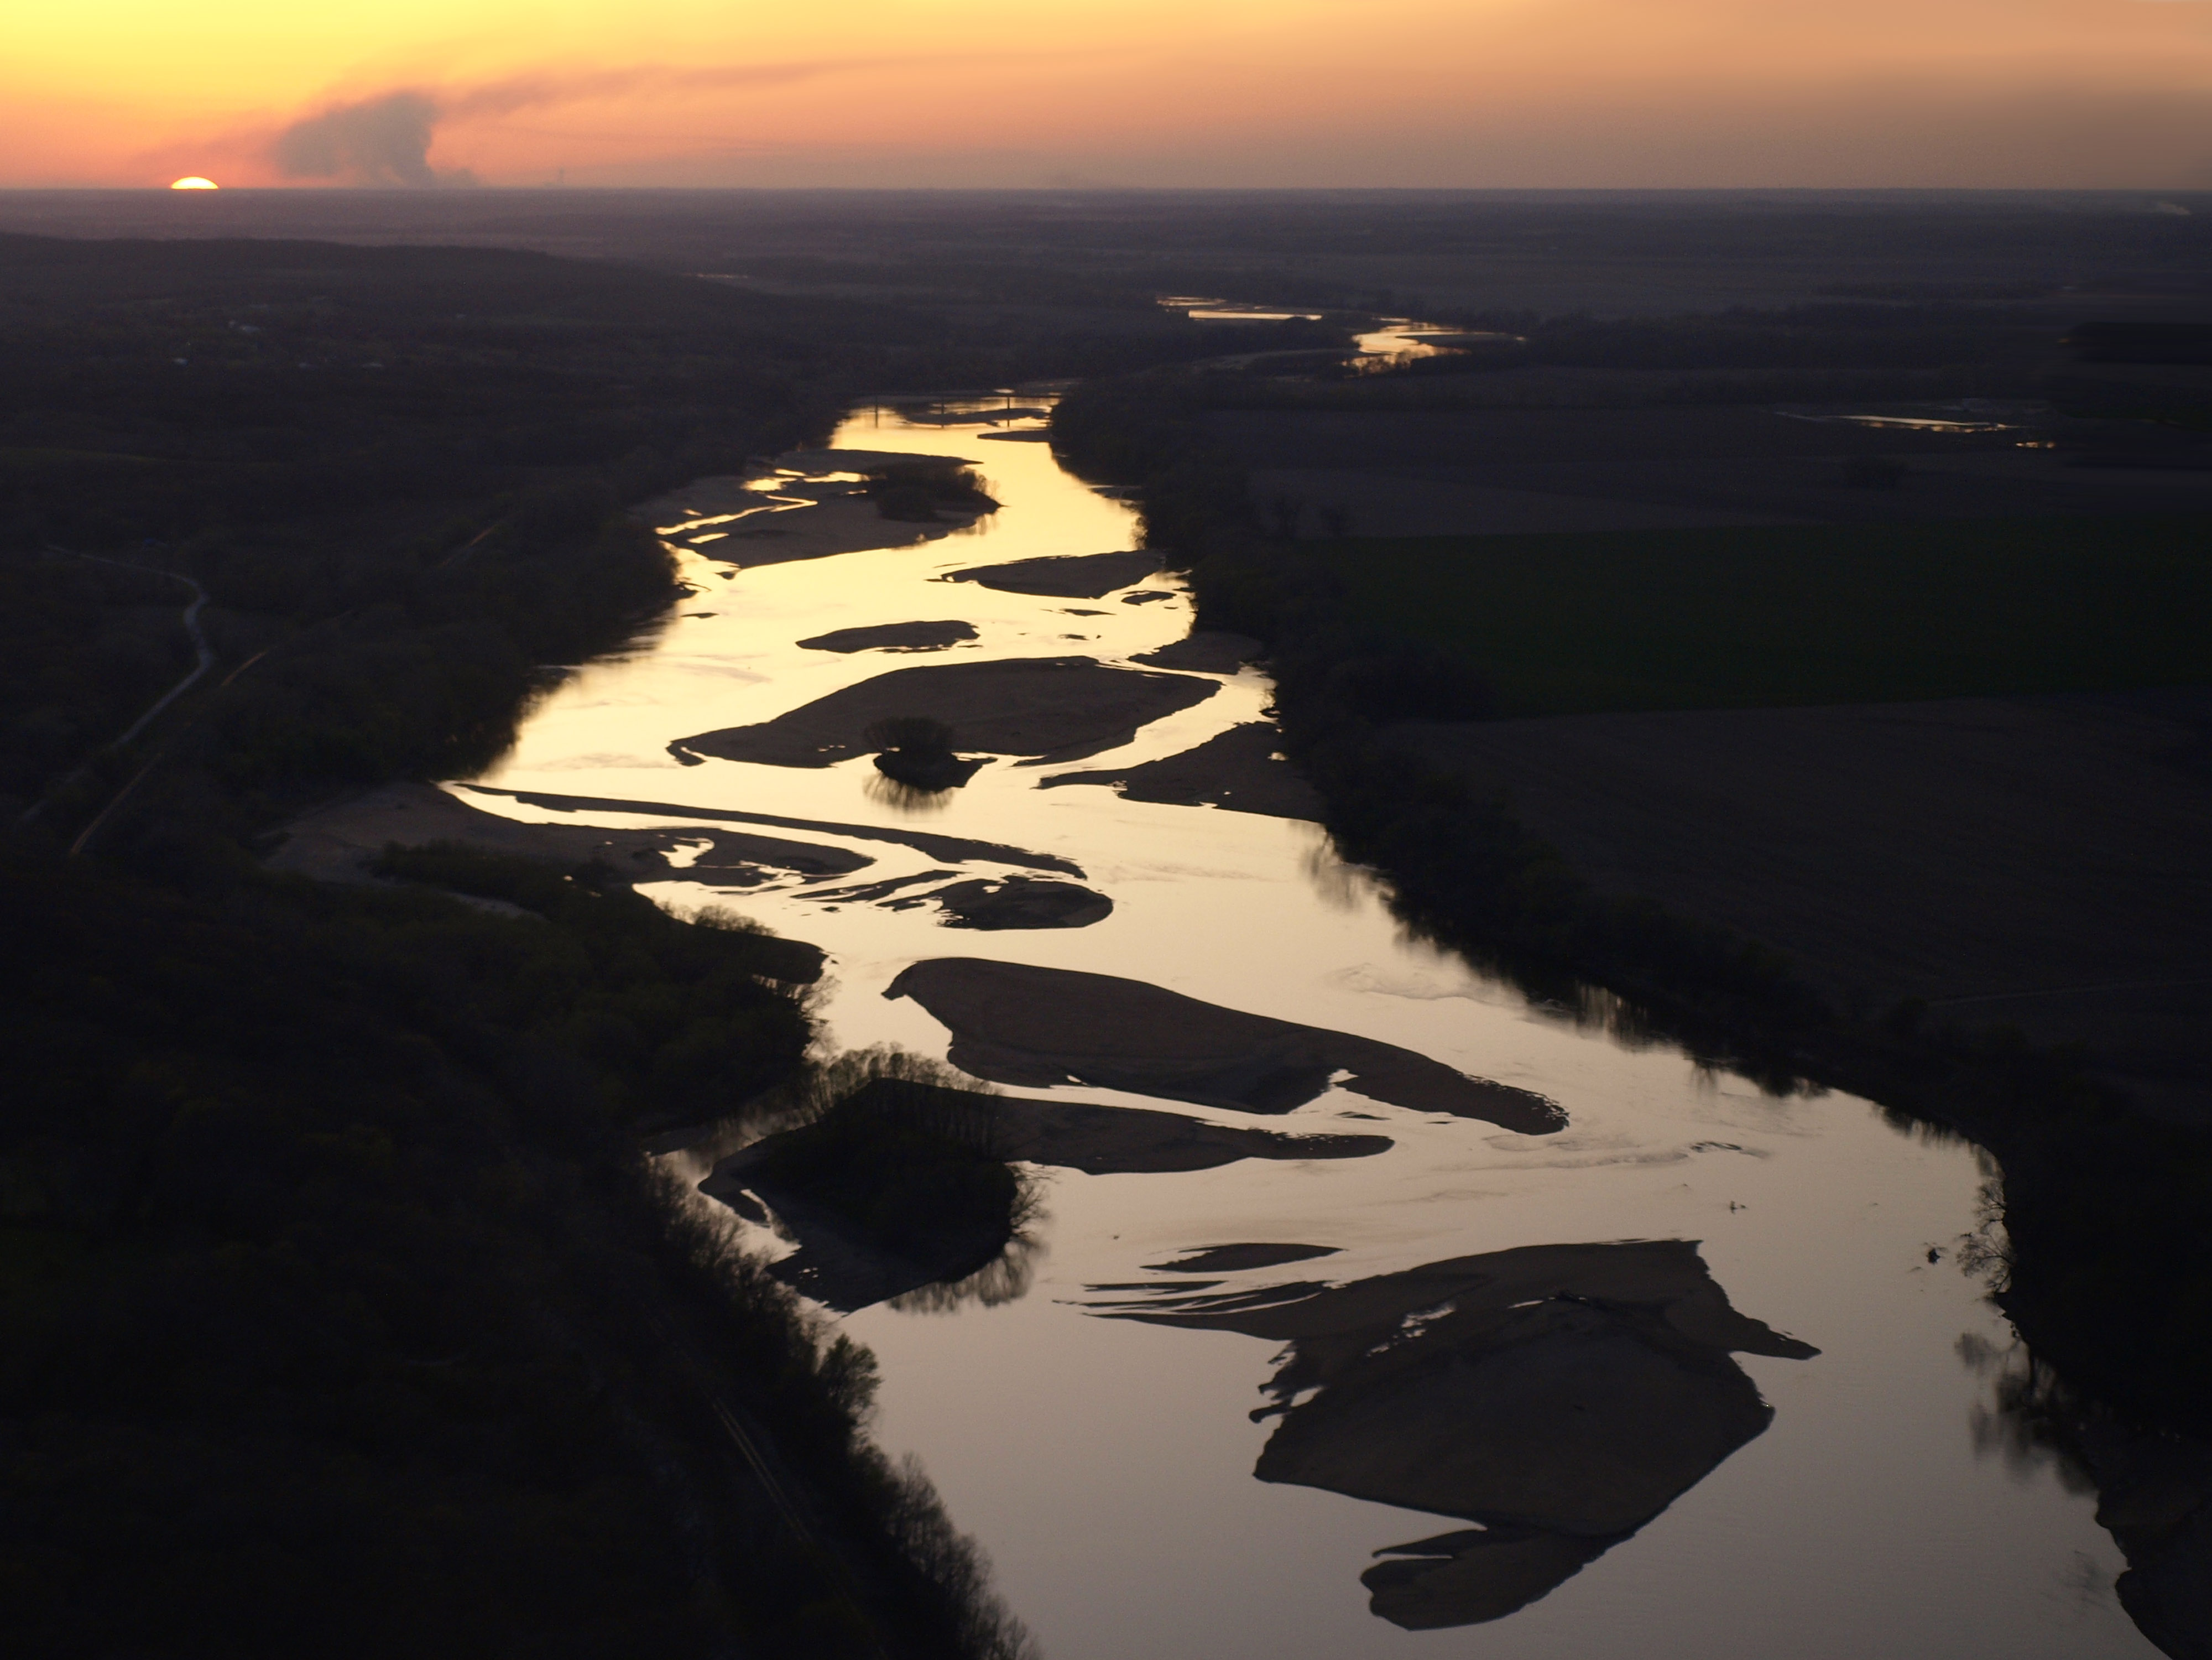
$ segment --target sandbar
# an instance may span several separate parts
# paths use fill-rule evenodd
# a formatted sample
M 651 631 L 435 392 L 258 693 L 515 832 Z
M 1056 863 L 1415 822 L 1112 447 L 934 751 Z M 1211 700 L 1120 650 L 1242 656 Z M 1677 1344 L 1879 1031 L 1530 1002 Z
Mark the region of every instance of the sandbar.
M 951 880 L 957 873 L 940 870 L 875 882 L 813 891 L 803 896 L 828 905 L 866 903 L 892 910 L 911 910 L 935 904 L 942 909 L 945 926 L 993 930 L 1085 927 L 1105 918 L 1114 909 L 1112 898 L 1074 883 L 1016 875 L 999 879 Z M 948 885 L 927 892 L 909 891 L 924 883 L 942 880 Z
M 1215 1169 L 1249 1158 L 1276 1160 L 1337 1159 L 1376 1156 L 1395 1145 L 1389 1137 L 1373 1134 L 1302 1134 L 1212 1124 L 1186 1115 L 1154 1110 L 959 1091 L 990 1112 L 997 1155 L 1012 1161 L 1077 1170 L 1091 1175 L 1181 1173 Z M 756 1188 L 751 1177 L 766 1158 L 765 1142 L 757 1142 L 719 1161 L 701 1189 L 726 1202 L 731 1195 Z M 1220 1267 L 1260 1266 L 1330 1254 L 1328 1247 L 1247 1245 L 1218 1248 L 1200 1256 L 1224 1256 Z M 1191 1289 L 1188 1280 L 1176 1282 L 1178 1290 Z
M 969 459 L 901 451 L 884 451 L 854 448 L 816 448 L 788 451 L 775 458 L 773 465 L 787 471 L 817 476 L 835 473 L 863 474 L 891 467 L 937 466 L 948 470 L 975 465 Z
M 1499 1619 L 1542 1596 L 1656 1516 L 1771 1422 L 1772 1413 L 1732 1354 L 1804 1359 L 1818 1351 L 1735 1310 L 1689 1240 L 1534 1246 L 1459 1258 L 1335 1286 L 1302 1282 L 1262 1290 L 1188 1292 L 1091 1305 L 1103 1316 L 1247 1335 L 1286 1347 L 1267 1389 L 1282 1420 L 1257 1461 L 1256 1477 L 1475 1522 L 1481 1527 L 1387 1548 L 1376 1554 L 1400 1557 L 1363 1573 L 1374 1613 L 1407 1629 L 1436 1629 Z
M 1393 1143 L 1382 1135 L 1297 1134 L 1211 1125 L 1183 1115 L 1146 1110 L 965 1093 L 991 1111 L 998 1156 L 1014 1161 L 1077 1170 L 1090 1175 L 1188 1172 L 1213 1169 L 1249 1158 L 1293 1160 L 1370 1157 L 1389 1150 Z M 722 1158 L 699 1184 L 700 1191 L 757 1222 L 768 1220 L 764 1205 L 799 1249 L 769 1268 L 775 1277 L 827 1306 L 848 1311 L 969 1276 L 998 1261 L 1018 1280 L 1022 1237 L 1005 1244 L 946 1239 L 933 1250 L 892 1250 L 872 1239 L 838 1213 L 761 1179 L 775 1139 L 770 1135 Z
M 382 787 L 303 815 L 286 827 L 285 839 L 266 861 L 270 868 L 325 880 L 363 883 L 378 880 L 368 867 L 386 846 L 418 847 L 442 842 L 573 867 L 596 861 L 625 884 L 683 879 L 737 887 L 759 885 L 773 869 L 816 878 L 848 873 L 873 862 L 851 849 L 723 830 L 659 829 L 630 830 L 522 822 L 480 810 L 431 785 L 407 781 Z M 818 947 L 762 934 L 759 941 L 769 977 L 805 984 L 820 979 L 824 958 Z M 672 862 L 671 853 L 690 850 L 706 842 L 683 866 Z
M 1347 1091 L 1405 1108 L 1486 1120 L 1521 1134 L 1549 1134 L 1565 1127 L 1566 1116 L 1555 1103 L 1530 1091 L 1470 1077 L 1413 1051 L 1374 1040 L 1220 1007 L 1138 980 L 969 958 L 945 958 L 913 963 L 890 984 L 885 997 L 911 996 L 952 1033 L 950 1061 L 972 1075 L 1030 1088 L 1078 1083 L 1251 1112 L 1285 1114 L 1323 1094 L 1340 1071 Z
M 1200 1248 L 1170 1262 L 1147 1265 L 1148 1271 L 1189 1274 L 1248 1271 L 1336 1255 L 1340 1248 L 1297 1243 L 1248 1243 Z
M 1217 683 L 1194 677 L 1107 666 L 1087 656 L 965 662 L 894 670 L 846 687 L 766 722 L 681 738 L 668 746 L 679 759 L 715 758 L 789 767 L 826 767 L 871 751 L 866 728 L 887 717 L 920 714 L 951 727 L 954 751 L 1073 760 L 1127 743 L 1142 726 L 1202 701 L 1218 690 Z
M 1272 722 L 1242 723 L 1178 755 L 1126 768 L 1050 775 L 1039 782 L 1040 789 L 1070 785 L 1114 786 L 1124 800 L 1175 805 L 1201 806 L 1283 818 L 1320 820 L 1324 809 L 1320 796 L 1279 753 L 1280 733 Z
M 900 521 L 884 519 L 873 500 L 850 485 L 766 478 L 757 474 L 704 477 L 629 508 L 630 519 L 658 528 L 671 527 L 669 539 L 701 556 L 742 569 L 854 552 L 918 545 L 973 524 L 976 514 L 955 514 L 938 521 Z M 805 452 L 810 465 L 797 471 L 860 472 L 874 466 L 927 459 L 884 452 Z M 794 505 L 793 497 L 808 498 L 811 505 Z
M 954 582 L 975 582 L 988 588 L 1011 593 L 1054 597 L 1098 599 L 1152 575 L 1161 568 L 1158 556 L 1152 552 L 1127 551 L 1079 556 L 1042 556 L 951 572 L 939 580 Z
M 920 651 L 936 650 L 978 637 L 973 626 L 963 620 L 918 621 L 852 628 L 832 631 L 795 642 L 802 648 L 848 654 L 866 650 Z
M 973 523 L 976 515 L 950 516 L 936 521 L 892 520 L 881 515 L 872 498 L 852 495 L 737 522 L 724 538 L 690 550 L 708 558 L 746 569 L 848 553 L 915 546 L 945 537 Z
M 1063 858 L 988 842 L 914 831 L 664 803 L 501 789 L 487 786 L 461 786 L 475 794 L 496 795 L 555 811 L 634 813 L 696 820 L 763 824 L 907 846 L 947 862 L 989 861 L 1083 877 L 1082 867 Z
M 999 1097 L 995 1111 L 1004 1129 L 1006 1157 L 1021 1161 L 1078 1170 L 1089 1174 L 1172 1173 L 1214 1169 L 1248 1158 L 1291 1160 L 1371 1157 L 1393 1146 L 1389 1137 L 1370 1134 L 1291 1134 L 1260 1129 L 1212 1125 L 1183 1115 L 1143 1109 Z
M 947 885 L 928 897 L 945 909 L 946 926 L 988 930 L 1049 927 L 1081 927 L 1104 919 L 1115 908 L 1109 897 L 1073 883 L 1015 876 L 999 880 L 975 879 Z

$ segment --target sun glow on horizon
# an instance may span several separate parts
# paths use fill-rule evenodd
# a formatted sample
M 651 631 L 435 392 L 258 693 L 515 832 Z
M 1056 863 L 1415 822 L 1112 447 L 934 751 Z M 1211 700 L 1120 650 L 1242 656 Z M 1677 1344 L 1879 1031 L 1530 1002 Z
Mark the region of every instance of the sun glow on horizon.
M 18 8 L 0 64 L 0 187 L 144 185 L 180 165 L 218 166 L 234 188 L 542 185 L 896 187 L 1285 186 L 1531 187 L 2021 185 L 2198 190 L 2212 180 L 2212 4 L 2091 0 L 850 0 L 830 32 L 811 12 L 751 0 L 660 0 L 619 10 L 576 0 L 231 0 L 195 9 L 120 0 L 103 8 Z M 1352 42 L 1422 44 L 1390 55 L 1388 75 L 1346 72 Z M 988 124 L 948 119 L 959 108 L 989 109 Z M 198 168 L 171 188 L 216 188 Z

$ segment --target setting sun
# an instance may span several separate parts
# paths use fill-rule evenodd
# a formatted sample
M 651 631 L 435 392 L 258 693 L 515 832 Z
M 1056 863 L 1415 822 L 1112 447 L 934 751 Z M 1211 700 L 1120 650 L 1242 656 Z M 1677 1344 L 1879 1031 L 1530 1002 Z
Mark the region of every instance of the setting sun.
M 204 177 L 195 175 L 180 178 L 173 181 L 169 188 L 174 191 L 211 191 L 220 188 L 214 181 Z

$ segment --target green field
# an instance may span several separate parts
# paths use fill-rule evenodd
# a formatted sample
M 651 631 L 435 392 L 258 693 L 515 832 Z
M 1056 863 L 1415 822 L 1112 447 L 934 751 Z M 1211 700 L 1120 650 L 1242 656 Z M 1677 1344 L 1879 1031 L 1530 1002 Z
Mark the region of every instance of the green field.
M 1500 714 L 1511 715 L 1911 700 L 1963 696 L 2109 690 L 2212 682 L 2212 516 L 2169 516 L 1352 540 L 1321 546 L 1364 622 L 1442 643 L 1468 658 L 1495 685 Z

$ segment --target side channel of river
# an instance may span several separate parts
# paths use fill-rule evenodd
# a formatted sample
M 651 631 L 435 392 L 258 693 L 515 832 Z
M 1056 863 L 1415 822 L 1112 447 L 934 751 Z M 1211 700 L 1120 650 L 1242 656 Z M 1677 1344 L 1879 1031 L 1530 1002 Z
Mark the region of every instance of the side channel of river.
M 1068 862 L 1114 909 L 1088 927 L 979 932 L 944 927 L 940 909 L 832 891 L 945 869 L 942 854 L 864 836 L 802 832 L 872 860 L 865 873 L 722 891 L 678 881 L 653 891 L 678 909 L 722 903 L 831 954 L 822 1012 L 838 1045 L 894 1043 L 942 1058 L 949 1034 L 915 1000 L 882 994 L 915 961 L 969 957 L 1131 977 L 1215 1004 L 1384 1043 L 1559 1103 L 1567 1127 L 1531 1135 L 1331 1087 L 1286 1115 L 1261 1116 L 1076 1085 L 1014 1094 L 1182 1113 L 1215 1125 L 1388 1137 L 1389 1150 L 1350 1158 L 1258 1158 L 1170 1174 L 1039 1170 L 1046 1211 L 1012 1261 L 958 1296 L 911 1296 L 844 1318 L 882 1362 L 879 1438 L 921 1458 L 1052 1660 L 1295 1660 L 1464 1652 L 1508 1657 L 2079 1660 L 2154 1653 L 2116 1605 L 2118 1554 L 2062 1470 L 2019 1450 L 1993 1403 L 2012 1335 L 1955 1260 L 1985 1179 L 1972 1149 L 1899 1131 L 1855 1098 L 1771 1098 L 1661 1047 L 1627 1048 L 1402 937 L 1364 876 L 1338 863 L 1314 824 L 1246 812 L 1131 801 L 1097 784 L 1038 788 L 1044 776 L 1169 757 L 1262 714 L 1269 688 L 1256 671 L 1204 677 L 1211 694 L 1112 751 L 1060 767 L 989 763 L 941 810 L 920 818 L 886 799 L 866 757 L 817 769 L 672 757 L 672 741 L 770 718 L 881 672 L 937 665 L 1076 654 L 1120 666 L 1188 632 L 1188 599 L 1160 579 L 1096 599 L 1039 598 L 940 580 L 971 565 L 1129 547 L 1128 510 L 1060 471 L 1044 443 L 860 410 L 836 446 L 972 459 L 1004 505 L 974 532 L 899 548 L 735 569 L 708 542 L 684 556 L 697 592 L 647 650 L 577 671 L 532 716 L 489 787 L 974 838 Z M 975 637 L 936 653 L 829 652 L 796 643 L 842 628 L 956 618 Z M 564 822 L 684 824 L 680 812 L 559 813 L 473 794 L 476 806 Z M 1006 877 L 1016 865 L 971 856 L 949 875 Z

